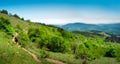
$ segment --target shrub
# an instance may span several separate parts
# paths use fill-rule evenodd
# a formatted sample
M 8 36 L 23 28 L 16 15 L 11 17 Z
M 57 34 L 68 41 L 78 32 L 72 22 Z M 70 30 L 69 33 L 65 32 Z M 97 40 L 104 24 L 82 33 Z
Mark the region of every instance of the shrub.
M 76 53 L 76 58 L 86 59 L 89 60 L 93 60 L 100 57 L 104 56 L 105 52 L 106 49 L 99 46 L 97 44 L 91 43 L 85 42 L 87 43 L 82 43 L 80 44 L 78 50 L 77 48 L 75 55 Z
M 11 25 L 10 21 L 7 19 L 3 17 L 0 17 L 0 29 L 6 30 L 5 31 L 6 33 L 11 35 L 14 31 L 15 31 Z
M 6 31 L 8 35 L 12 35 L 15 31 L 13 28 L 13 26 L 12 28 L 9 24 L 7 27 L 6 25 L 6 30 L 4 31 Z
M 41 56 L 39 57 L 43 58 L 46 58 L 50 56 L 48 52 L 42 49 L 40 52 Z
M 51 51 L 56 52 L 64 52 L 68 50 L 69 47 L 70 49 L 69 44 L 70 43 L 66 43 L 68 42 L 64 41 L 62 37 L 58 37 L 56 36 L 51 38 L 51 43 L 48 45 L 51 47 L 49 47 Z
M 86 48 L 84 44 L 80 44 L 79 48 L 76 52 L 76 58 L 86 59 L 90 60 L 95 59 L 95 58 L 91 51 L 87 48 Z
M 19 32 L 19 42 L 21 46 L 26 47 L 28 44 L 29 42 L 30 44 L 29 39 L 28 35 L 24 32 Z
M 105 56 L 108 57 L 116 57 L 117 55 L 117 50 L 115 48 L 111 48 L 106 52 Z

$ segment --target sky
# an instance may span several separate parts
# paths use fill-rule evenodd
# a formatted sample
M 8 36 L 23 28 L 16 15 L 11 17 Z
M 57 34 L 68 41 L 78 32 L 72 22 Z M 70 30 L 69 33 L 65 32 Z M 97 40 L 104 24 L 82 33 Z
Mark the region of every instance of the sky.
M 120 23 L 120 0 L 0 0 L 0 10 L 4 9 L 13 14 L 16 14 L 20 16 L 21 17 L 25 18 L 26 20 L 29 19 L 34 22 L 38 22 L 48 24 L 56 24 L 63 25 L 63 24 L 79 22 L 81 23 L 96 24 L 101 24 L 116 23 Z

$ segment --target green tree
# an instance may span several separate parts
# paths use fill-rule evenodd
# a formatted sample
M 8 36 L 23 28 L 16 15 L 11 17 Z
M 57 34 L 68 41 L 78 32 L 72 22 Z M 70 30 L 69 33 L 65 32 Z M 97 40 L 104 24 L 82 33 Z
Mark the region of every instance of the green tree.
M 3 9 L 3 10 L 0 11 L 1 13 L 8 14 L 8 11 Z
M 20 19 L 20 17 L 16 14 L 13 15 L 13 16 Z

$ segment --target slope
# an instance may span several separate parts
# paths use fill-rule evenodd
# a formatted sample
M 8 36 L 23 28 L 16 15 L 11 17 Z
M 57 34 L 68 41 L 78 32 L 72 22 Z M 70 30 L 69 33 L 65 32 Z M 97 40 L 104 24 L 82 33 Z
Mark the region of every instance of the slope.
M 0 39 L 0 63 L 3 64 L 39 64 L 31 57 L 33 56 L 31 56 L 20 48 L 14 44 L 13 45 L 12 38 L 11 37 L 6 35 L 5 33 L 0 31 L 0 36 L 1 34 Z
M 36 44 L 38 45 L 37 48 L 39 45 L 37 43 L 33 43 L 31 42 L 32 38 L 30 41 L 28 34 L 29 36 L 28 31 L 31 29 L 36 29 L 34 30 L 40 29 L 43 31 L 39 31 L 43 33 L 40 35 L 44 34 L 48 34 L 46 36 L 42 35 L 44 36 L 41 36 L 41 38 L 44 37 L 48 36 L 49 34 L 51 38 L 51 34 L 52 36 L 61 35 L 58 31 L 59 30 L 63 31 L 61 30 L 63 29 L 56 28 L 48 25 L 38 24 L 37 22 L 37 24 L 29 22 L 28 23 L 25 19 L 25 21 L 18 18 L 16 18 L 13 16 L 8 15 L 1 13 L 0 12 L 0 16 L 1 18 L 6 20 L 6 19 L 10 22 L 10 26 L 8 27 L 11 27 L 13 29 L 12 33 L 18 32 L 19 33 L 18 38 L 19 36 L 19 43 L 22 47 L 31 48 L 29 47 L 32 43 L 33 44 L 37 45 Z M 37 56 L 26 49 L 25 48 L 21 48 L 28 53 L 33 56 L 34 60 L 35 59 L 39 62 L 40 62 L 37 58 Z M 5 32 L 6 36 L 12 36 L 8 34 L 10 33 L 6 32 L 6 30 L 7 29 L 9 30 L 7 31 L 12 30 L 7 28 L 3 29 L 1 29 L 3 32 L 4 34 Z M 45 40 L 47 39 L 44 38 L 43 43 L 47 42 Z M 5 37 L 3 37 L 6 39 L 9 39 Z M 0 22 L 2 22 L 1 20 Z M 48 61 L 47 63 L 49 63 Z M 26 62 L 25 64 L 27 64 Z
M 12 43 L 11 40 L 11 33 L 15 33 L 16 32 L 18 33 L 19 43 L 26 51 L 27 49 L 28 51 L 29 52 L 24 51 L 24 52 L 30 56 L 33 60 L 34 61 L 35 61 L 33 57 L 29 55 L 31 53 L 28 53 L 30 52 L 37 56 L 38 59 L 40 59 L 42 64 L 53 64 L 51 61 L 59 60 L 60 61 L 70 64 L 82 64 L 82 63 L 84 59 L 88 62 L 91 63 L 91 62 L 96 60 L 100 60 L 100 58 L 104 58 L 111 59 L 108 57 L 111 57 L 113 61 L 105 61 L 104 63 L 101 61 L 100 61 L 102 64 L 107 64 L 111 62 L 113 62 L 113 64 L 119 64 L 116 59 L 118 58 L 119 62 L 120 60 L 120 53 L 119 48 L 120 50 L 120 44 L 111 42 L 108 42 L 104 41 L 104 37 L 96 36 L 95 34 L 95 37 L 90 37 L 79 34 L 75 34 L 70 32 L 64 31 L 63 29 L 54 27 L 54 26 L 42 24 L 40 23 L 35 23 L 29 22 L 25 20 L 23 20 L 19 18 L 17 18 L 11 15 L 8 15 L 1 13 L 0 22 L 2 27 L 0 27 L 0 31 L 2 31 L 1 35 L 2 34 L 7 34 L 2 38 L 6 39 L 5 42 L 6 43 L 8 41 Z M 18 59 L 20 60 L 15 62 L 17 63 L 18 62 L 20 61 L 22 62 L 24 61 L 21 61 L 26 58 L 24 58 L 22 60 Z M 51 60 L 49 61 L 49 59 L 47 62 L 46 58 L 47 58 L 53 59 Z M 1 39 L 1 43 L 2 42 L 5 40 Z M 0 58 L 3 60 L 5 59 Z M 17 49 L 18 48 L 14 49 L 17 50 Z M 27 56 L 25 54 L 25 57 Z M 29 58 L 29 57 L 27 58 L 28 60 Z M 4 63 L 6 62 L 4 61 L 3 61 Z M 27 63 L 28 62 L 24 63 L 27 64 Z M 22 54 L 21 52 L 20 54 Z M 114 61 L 115 59 L 116 61 Z M 14 48 L 14 45 L 13 46 Z M 8 60 L 9 62 L 9 59 Z

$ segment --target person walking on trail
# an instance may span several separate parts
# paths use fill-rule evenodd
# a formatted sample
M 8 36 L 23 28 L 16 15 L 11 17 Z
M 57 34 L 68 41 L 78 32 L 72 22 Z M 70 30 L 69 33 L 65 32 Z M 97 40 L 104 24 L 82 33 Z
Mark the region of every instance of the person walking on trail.
M 12 34 L 12 40 L 16 45 L 20 44 L 18 42 L 18 36 L 17 38 L 18 34 L 19 33 L 14 34 L 16 35 Z

